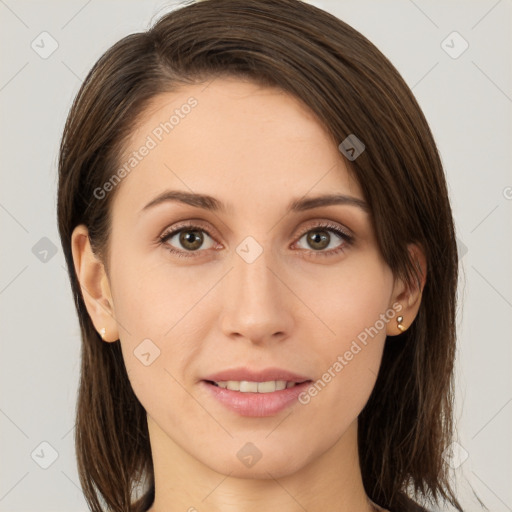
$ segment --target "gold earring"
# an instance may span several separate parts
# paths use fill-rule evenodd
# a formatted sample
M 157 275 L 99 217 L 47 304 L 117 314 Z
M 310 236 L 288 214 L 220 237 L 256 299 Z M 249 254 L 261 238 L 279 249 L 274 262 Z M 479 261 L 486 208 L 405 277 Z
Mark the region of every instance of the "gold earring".
M 403 316 L 399 316 L 397 319 L 397 326 L 400 331 L 403 332 L 407 329 L 406 328 L 403 324 L 402 326 L 403 318 Z
M 106 328 L 104 327 L 102 327 L 100 331 L 100 335 L 102 339 L 104 339 L 106 332 Z

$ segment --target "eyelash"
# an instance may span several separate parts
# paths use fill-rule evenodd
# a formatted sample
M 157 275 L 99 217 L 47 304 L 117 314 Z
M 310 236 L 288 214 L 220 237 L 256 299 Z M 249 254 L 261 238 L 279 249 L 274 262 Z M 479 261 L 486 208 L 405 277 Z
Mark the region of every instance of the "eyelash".
M 305 235 L 312 231 L 319 230 L 323 230 L 335 233 L 338 236 L 345 242 L 342 245 L 334 249 L 328 251 L 320 250 L 319 251 L 302 249 L 302 251 L 313 253 L 315 257 L 324 257 L 333 256 L 344 251 L 354 243 L 354 237 L 341 230 L 338 226 L 327 222 L 312 226 L 306 230 L 298 237 L 297 242 Z M 211 238 L 214 239 L 207 230 L 200 226 L 193 224 L 184 224 L 177 227 L 171 231 L 163 233 L 159 238 L 159 243 L 164 246 L 170 252 L 179 257 L 197 257 L 195 253 L 203 251 L 184 251 L 178 250 L 165 243 L 176 234 L 182 231 L 201 231 L 205 233 Z

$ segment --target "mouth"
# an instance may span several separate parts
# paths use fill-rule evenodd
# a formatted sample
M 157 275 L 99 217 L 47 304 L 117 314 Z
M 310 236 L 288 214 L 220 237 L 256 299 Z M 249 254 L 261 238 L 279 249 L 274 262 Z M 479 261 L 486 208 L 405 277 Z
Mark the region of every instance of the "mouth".
M 220 404 L 223 409 L 240 416 L 259 418 L 273 416 L 298 403 L 299 396 L 308 388 L 313 381 L 309 379 L 305 380 L 268 380 L 254 381 L 243 380 L 239 381 L 231 380 L 213 380 L 207 379 L 200 382 L 204 391 L 206 400 Z
M 272 393 L 277 391 L 281 391 L 286 389 L 290 389 L 294 387 L 312 381 L 310 380 L 306 380 L 298 382 L 294 381 L 278 380 L 262 381 L 264 382 L 254 381 L 236 381 L 232 380 L 226 381 L 217 381 L 205 380 L 206 383 L 221 388 L 242 393 Z

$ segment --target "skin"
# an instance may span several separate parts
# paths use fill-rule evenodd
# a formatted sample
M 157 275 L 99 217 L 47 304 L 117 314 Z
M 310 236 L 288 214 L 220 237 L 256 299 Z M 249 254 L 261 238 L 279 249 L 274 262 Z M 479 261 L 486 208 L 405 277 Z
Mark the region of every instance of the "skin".
M 357 419 L 375 384 L 386 336 L 399 335 L 395 316 L 306 406 L 297 402 L 278 414 L 263 418 L 242 417 L 207 395 L 200 380 L 215 371 L 242 366 L 256 369 L 277 366 L 318 380 L 366 327 L 374 326 L 380 315 L 398 303 L 407 329 L 418 313 L 423 285 L 412 289 L 394 276 L 379 252 L 369 213 L 354 205 L 330 205 L 299 212 L 286 212 L 290 200 L 336 192 L 364 200 L 359 184 L 350 174 L 343 157 L 322 125 L 302 103 L 284 92 L 232 78 L 217 78 L 207 86 L 201 83 L 155 97 L 126 145 L 127 155 L 141 146 L 152 131 L 193 95 L 199 103 L 118 185 L 112 206 L 112 229 L 107 266 L 91 252 L 85 225 L 77 226 L 72 237 L 73 256 L 88 311 L 98 332 L 105 327 L 104 342 L 120 342 L 130 381 L 147 414 L 156 481 L 156 498 L 150 512 L 183 511 L 248 512 L 266 510 L 286 512 L 335 510 L 341 512 L 374 510 L 363 489 L 357 450 Z M 214 212 L 170 200 L 141 213 L 144 206 L 166 189 L 208 194 L 227 204 L 226 211 Z M 200 224 L 204 238 L 198 249 L 180 243 L 179 234 L 161 244 L 158 237 L 180 222 L 191 220 Z M 248 264 L 235 250 L 248 235 L 254 238 L 263 251 L 256 260 Z M 147 367 L 133 353 L 142 340 L 150 338 L 161 354 Z M 249 441 L 261 452 L 261 459 L 250 468 L 241 463 L 236 453 Z M 354 235 L 352 244 L 316 225 L 326 221 Z M 307 233 L 328 236 L 329 246 L 320 249 L 308 240 Z M 426 263 L 422 251 L 415 245 L 409 246 L 426 276 Z M 193 255 L 187 258 L 169 253 L 169 246 Z

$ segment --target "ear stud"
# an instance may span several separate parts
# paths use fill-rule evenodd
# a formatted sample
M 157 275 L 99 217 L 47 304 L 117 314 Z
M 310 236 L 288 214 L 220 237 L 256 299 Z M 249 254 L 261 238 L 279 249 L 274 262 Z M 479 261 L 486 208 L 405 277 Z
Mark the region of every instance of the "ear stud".
M 102 339 L 104 339 L 106 332 L 106 328 L 104 327 L 102 327 L 100 331 L 100 335 Z
M 403 324 L 402 326 L 403 318 L 403 316 L 398 316 L 397 319 L 397 326 L 400 331 L 403 332 L 407 329 L 406 328 Z

